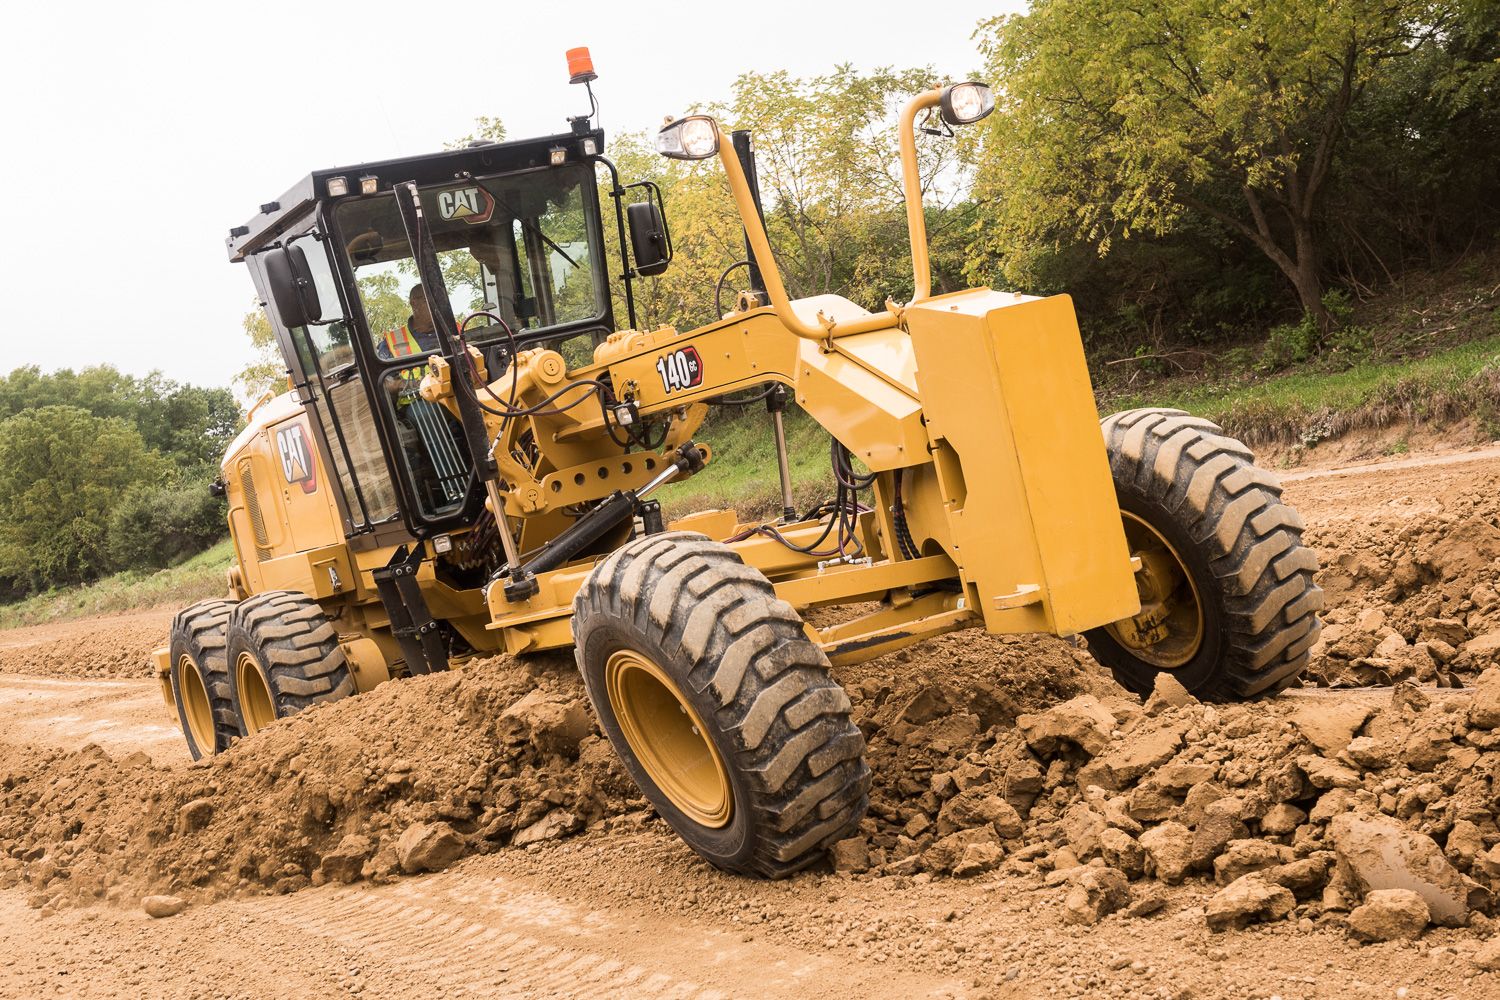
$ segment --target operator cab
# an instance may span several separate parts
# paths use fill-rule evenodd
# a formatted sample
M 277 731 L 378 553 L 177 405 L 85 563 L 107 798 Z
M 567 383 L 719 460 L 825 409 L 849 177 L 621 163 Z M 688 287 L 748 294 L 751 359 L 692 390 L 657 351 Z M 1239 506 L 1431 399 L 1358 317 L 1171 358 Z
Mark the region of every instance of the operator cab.
M 337 471 L 338 498 L 348 537 L 378 545 L 452 531 L 473 524 L 484 496 L 461 425 L 447 409 L 424 400 L 417 391 L 431 356 L 446 353 L 433 316 L 447 313 L 457 320 L 448 340 L 480 351 L 490 383 L 504 376 L 514 352 L 542 345 L 560 352 L 571 368 L 592 363 L 594 348 L 617 328 L 606 256 L 631 243 L 635 266 L 622 268 L 624 302 L 634 327 L 632 280 L 640 273 L 659 273 L 669 254 L 655 185 L 620 185 L 614 166 L 602 156 L 604 133 L 575 118 L 571 133 L 515 142 L 479 144 L 435 154 L 314 172 L 228 237 L 230 259 L 247 263 L 287 364 L 293 388 L 305 406 L 329 467 Z M 446 303 L 429 302 L 397 193 L 413 183 L 437 259 Z M 600 186 L 613 204 L 615 246 L 606 250 Z M 632 188 L 646 191 L 645 201 L 626 206 Z

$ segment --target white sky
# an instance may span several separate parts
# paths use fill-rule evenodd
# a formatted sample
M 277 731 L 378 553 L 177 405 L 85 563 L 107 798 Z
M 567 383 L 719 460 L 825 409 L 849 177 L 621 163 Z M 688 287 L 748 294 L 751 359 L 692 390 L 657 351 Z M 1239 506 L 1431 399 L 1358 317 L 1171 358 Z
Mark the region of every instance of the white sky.
M 691 104 L 726 97 L 736 76 L 751 69 L 819 75 L 846 61 L 860 67 L 933 65 L 939 75 L 962 80 L 981 64 L 971 33 L 979 20 L 1020 7 L 1017 1 L 946 0 L 932 5 L 763 1 L 723 5 L 557 0 L 550 2 L 343 2 L 263 0 L 230 3 L 94 2 L 9 5 L 0 60 L 0 191 L 0 271 L 6 287 L 4 370 L 30 363 L 49 369 L 107 363 L 138 375 L 157 368 L 177 380 L 223 385 L 244 365 L 250 352 L 239 322 L 255 297 L 246 269 L 226 262 L 224 236 L 312 169 L 432 151 L 470 130 L 477 115 L 498 116 L 514 138 L 563 131 L 566 116 L 588 110 L 583 88 L 568 86 L 564 51 L 589 45 L 600 78 L 594 85 L 607 135 L 653 126 Z

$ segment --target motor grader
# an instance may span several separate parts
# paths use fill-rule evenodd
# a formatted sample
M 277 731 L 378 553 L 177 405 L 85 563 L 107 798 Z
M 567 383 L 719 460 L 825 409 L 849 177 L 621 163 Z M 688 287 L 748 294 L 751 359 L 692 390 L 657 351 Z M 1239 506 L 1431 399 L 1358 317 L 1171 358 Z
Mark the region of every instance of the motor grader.
M 729 871 L 776 878 L 801 868 L 855 829 L 868 804 L 865 744 L 833 669 L 962 628 L 1079 637 L 1129 690 L 1146 693 L 1163 671 L 1203 698 L 1244 699 L 1285 686 L 1302 670 L 1319 632 L 1316 562 L 1275 479 L 1216 425 L 1177 410 L 1137 409 L 1099 419 L 1071 300 L 980 288 L 933 295 L 917 165 L 918 117 L 968 127 L 994 106 L 988 87 L 967 81 L 913 97 L 898 119 L 915 294 L 872 313 L 839 295 L 789 298 L 764 226 L 750 138 L 700 114 L 671 121 L 656 137 L 659 152 L 681 160 L 718 159 L 745 230 L 744 290 L 719 320 L 689 331 L 637 322 L 638 286 L 670 265 L 673 251 L 661 194 L 651 183 L 623 184 L 594 122 L 591 64 L 576 50 L 569 61 L 593 108 L 560 134 L 314 172 L 229 235 L 230 259 L 247 264 L 286 361 L 290 392 L 260 400 L 224 457 L 222 483 L 235 552 L 227 597 L 182 609 L 155 663 L 195 759 L 311 706 L 489 654 L 572 648 L 600 727 L 659 814 L 705 859 Z M 702 427 L 712 405 L 765 401 L 784 513 L 767 521 L 713 509 L 667 519 L 654 493 L 715 461 Z M 830 500 L 800 514 L 794 509 L 781 412 L 793 402 L 830 434 Z

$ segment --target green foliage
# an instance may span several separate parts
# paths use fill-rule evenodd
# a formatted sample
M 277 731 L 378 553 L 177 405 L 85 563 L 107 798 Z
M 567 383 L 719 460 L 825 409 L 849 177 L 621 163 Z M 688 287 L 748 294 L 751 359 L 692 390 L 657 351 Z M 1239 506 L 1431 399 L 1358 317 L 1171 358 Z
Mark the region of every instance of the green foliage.
M 138 430 L 120 416 L 99 417 L 77 406 L 50 405 L 17 413 L 0 422 L 0 590 L 16 593 L 92 578 L 111 568 L 107 547 L 109 517 L 119 497 L 137 485 L 168 475 L 169 462 L 149 449 Z
M 242 328 L 250 341 L 254 359 L 233 379 L 250 397 L 257 398 L 284 383 L 287 369 L 275 337 L 274 330 L 264 308 L 257 304 L 242 318 Z
M 173 565 L 206 548 L 225 534 L 225 503 L 210 493 L 209 485 L 217 477 L 214 468 L 205 466 L 163 481 L 136 483 L 120 497 L 110 514 L 108 530 L 108 550 L 113 566 L 120 568 L 159 569 Z

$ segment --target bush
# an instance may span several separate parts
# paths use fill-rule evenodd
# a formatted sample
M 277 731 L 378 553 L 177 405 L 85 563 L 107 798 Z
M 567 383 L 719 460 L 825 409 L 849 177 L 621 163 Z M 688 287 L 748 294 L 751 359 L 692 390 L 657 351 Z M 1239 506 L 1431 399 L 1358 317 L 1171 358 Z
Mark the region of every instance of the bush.
M 209 547 L 227 534 L 224 501 L 210 494 L 209 485 L 216 473 L 210 466 L 180 474 L 163 483 L 140 483 L 125 493 L 114 507 L 108 525 L 109 558 L 116 569 L 161 569 L 175 564 Z

